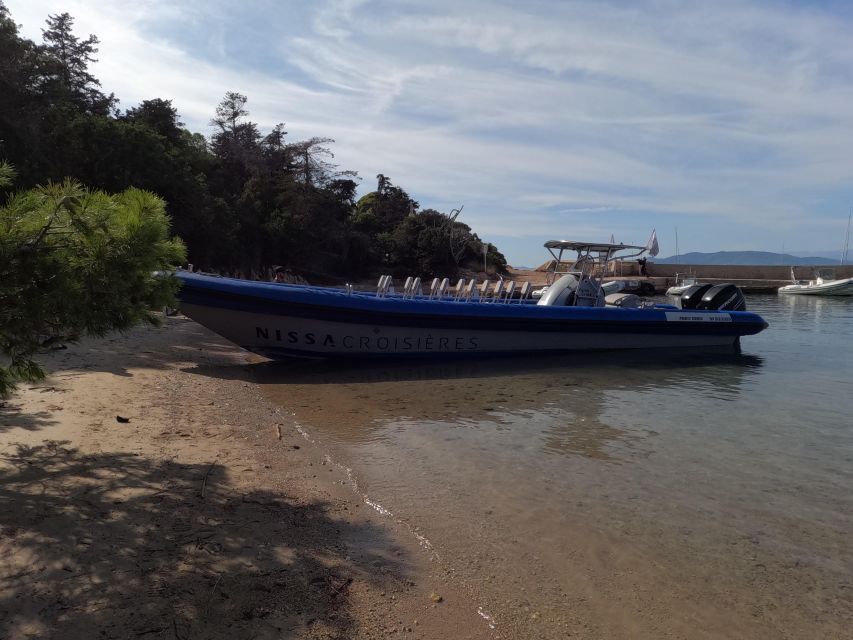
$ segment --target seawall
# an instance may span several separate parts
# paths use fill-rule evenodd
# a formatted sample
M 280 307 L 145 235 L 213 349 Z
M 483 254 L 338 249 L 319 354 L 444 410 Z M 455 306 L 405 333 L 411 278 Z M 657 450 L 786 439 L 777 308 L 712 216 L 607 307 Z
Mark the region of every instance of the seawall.
M 775 292 L 779 287 L 791 283 L 791 265 L 707 265 L 663 264 L 648 262 L 645 277 L 640 276 L 638 264 L 634 261 L 626 262 L 617 261 L 611 264 L 605 279 L 639 279 L 647 281 L 655 287 L 656 292 L 662 293 L 675 284 L 678 276 L 691 274 L 704 283 L 719 283 L 730 282 L 739 286 L 747 293 L 758 293 Z M 853 264 L 828 264 L 824 266 L 799 266 L 793 267 L 796 280 L 808 280 L 812 278 L 816 269 L 833 269 L 836 278 L 846 278 L 853 277 Z M 546 283 L 547 272 L 538 270 L 511 270 L 509 278 L 522 282 L 526 280 L 535 286 L 542 286 Z
M 656 291 L 664 292 L 669 286 L 675 285 L 678 274 L 691 274 L 704 283 L 717 283 L 730 282 L 739 286 L 747 293 L 774 292 L 780 287 L 791 283 L 791 265 L 699 265 L 659 264 L 649 262 L 647 266 L 647 278 L 654 283 Z M 853 278 L 853 264 L 822 266 L 793 266 L 794 277 L 798 280 L 808 280 L 813 278 L 816 269 L 833 269 L 836 278 Z

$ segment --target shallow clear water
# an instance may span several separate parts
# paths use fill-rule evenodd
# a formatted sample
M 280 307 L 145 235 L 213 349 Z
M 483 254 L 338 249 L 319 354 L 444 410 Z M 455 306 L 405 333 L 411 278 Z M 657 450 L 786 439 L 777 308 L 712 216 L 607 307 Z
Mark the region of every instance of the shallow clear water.
M 259 365 L 255 371 L 265 390 L 340 462 L 352 468 L 359 489 L 431 542 L 438 559 L 466 587 L 508 637 L 564 637 L 571 632 L 592 637 L 844 637 L 853 620 L 853 300 L 751 296 L 747 304 L 770 322 L 770 330 L 743 340 L 743 353 L 639 353 L 512 360 L 391 365 L 289 364 Z

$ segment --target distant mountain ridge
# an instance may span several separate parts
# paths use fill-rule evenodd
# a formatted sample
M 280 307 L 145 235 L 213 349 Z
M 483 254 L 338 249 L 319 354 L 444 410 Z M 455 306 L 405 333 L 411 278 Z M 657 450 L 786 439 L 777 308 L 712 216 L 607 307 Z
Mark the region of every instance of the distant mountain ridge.
M 741 265 L 788 265 L 792 266 L 801 265 L 809 266 L 816 265 L 827 265 L 838 264 L 839 260 L 826 257 L 800 257 L 788 254 L 760 251 L 720 251 L 712 253 L 692 252 L 664 258 L 654 258 L 655 263 L 668 264 Z

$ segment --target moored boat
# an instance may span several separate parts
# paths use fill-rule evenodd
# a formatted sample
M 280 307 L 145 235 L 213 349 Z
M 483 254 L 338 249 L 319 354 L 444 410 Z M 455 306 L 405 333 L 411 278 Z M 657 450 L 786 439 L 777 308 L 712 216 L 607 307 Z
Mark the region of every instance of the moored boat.
M 756 334 L 766 328 L 766 322 L 756 314 L 725 307 L 722 297 L 696 302 L 695 308 L 681 309 L 675 306 L 646 303 L 607 305 L 598 275 L 618 251 L 643 248 L 623 245 L 551 241 L 551 246 L 578 252 L 577 268 L 556 280 L 537 303 L 525 297 L 487 295 L 487 286 L 479 297 L 474 282 L 460 281 L 454 293 L 435 283 L 426 294 L 410 284 L 400 293 L 392 293 L 384 277 L 375 292 L 358 292 L 350 286 L 341 289 L 247 281 L 179 271 L 181 310 L 188 316 L 241 347 L 269 357 L 345 357 L 356 358 L 486 356 L 601 350 L 738 345 L 741 336 Z
M 780 294 L 801 295 L 844 296 L 853 296 L 853 278 L 836 279 L 833 269 L 818 269 L 813 280 L 803 282 L 796 280 L 793 266 L 791 270 L 792 284 L 781 287 L 777 290 Z
M 676 284 L 668 288 L 665 293 L 669 296 L 680 296 L 692 286 L 699 284 L 699 282 L 695 275 L 691 273 L 687 274 L 680 274 L 676 273 Z

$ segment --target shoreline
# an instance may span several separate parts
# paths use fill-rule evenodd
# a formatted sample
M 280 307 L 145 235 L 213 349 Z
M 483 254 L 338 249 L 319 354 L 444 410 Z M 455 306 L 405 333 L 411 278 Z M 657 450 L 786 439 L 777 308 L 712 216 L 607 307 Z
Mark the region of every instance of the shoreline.
M 35 385 L 24 385 L 0 407 L 0 637 L 227 638 L 235 637 L 372 638 L 395 634 L 415 638 L 496 638 L 477 605 L 411 528 L 385 515 L 354 487 L 345 467 L 334 463 L 284 411 L 264 398 L 246 366 L 257 359 L 183 317 L 167 318 L 162 328 L 137 328 L 125 334 L 85 341 L 42 357 L 49 378 Z
M 751 365 L 726 378 L 702 369 L 646 370 L 642 379 L 622 379 L 609 365 L 589 372 L 584 381 L 571 381 L 577 361 L 552 370 L 522 367 L 511 375 L 478 375 L 474 365 L 349 373 L 335 364 L 318 372 L 303 364 L 268 365 L 183 317 L 173 317 L 161 328 L 143 328 L 55 351 L 44 359 L 49 379 L 22 387 L 0 407 L 0 638 L 133 638 L 230 640 L 234 638 L 653 638 L 668 637 L 843 638 L 850 622 L 846 537 L 849 519 L 840 454 L 825 456 L 828 472 L 816 483 L 797 450 L 779 449 L 777 462 L 761 459 L 769 430 L 793 443 L 804 437 L 801 419 L 754 418 L 750 408 L 763 392 Z M 698 400 L 697 409 L 737 400 L 746 416 L 725 430 L 682 427 L 676 411 L 655 418 L 618 404 L 650 388 L 652 406 L 680 388 L 690 391 L 720 384 L 721 397 Z M 773 470 L 784 461 L 791 478 L 779 481 Z M 808 510 L 780 506 L 801 504 L 810 495 Z

